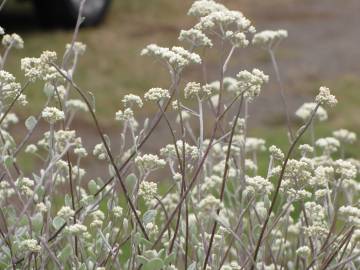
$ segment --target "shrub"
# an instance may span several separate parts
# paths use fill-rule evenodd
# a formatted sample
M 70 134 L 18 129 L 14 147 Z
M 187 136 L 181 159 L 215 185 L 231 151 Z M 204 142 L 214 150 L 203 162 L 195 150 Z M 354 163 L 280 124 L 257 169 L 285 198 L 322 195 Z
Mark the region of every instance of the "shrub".
M 120 151 L 111 148 L 109 138 L 103 132 L 95 112 L 93 99 L 72 80 L 79 60 L 87 47 L 76 40 L 81 20 L 78 20 L 73 42 L 67 45 L 64 57 L 59 61 L 55 52 L 44 51 L 39 58 L 23 58 L 20 64 L 26 78 L 23 84 L 18 83 L 15 77 L 4 70 L 0 71 L 1 136 L 0 221 L 1 236 L 0 261 L 1 269 L 31 268 L 36 269 L 318 269 L 358 269 L 360 210 L 357 203 L 360 186 L 356 179 L 360 168 L 360 162 L 345 155 L 345 145 L 354 143 L 357 135 L 344 129 L 333 132 L 332 137 L 315 139 L 314 128 L 317 120 L 324 121 L 328 118 L 325 108 L 336 105 L 337 101 L 328 88 L 322 86 L 312 104 L 308 102 L 295 113 L 305 124 L 295 131 L 289 115 L 275 54 L 276 49 L 287 36 L 286 30 L 256 32 L 251 22 L 241 12 L 229 10 L 223 5 L 210 0 L 199 0 L 194 2 L 188 13 L 199 21 L 193 28 L 181 31 L 179 38 L 187 47 L 164 48 L 152 43 L 140 53 L 155 59 L 169 71 L 171 86 L 167 89 L 155 87 L 144 93 L 144 98 L 133 94 L 126 95 L 122 101 L 122 107 L 113 118 L 122 127 Z M 249 119 L 248 110 L 270 78 L 259 69 L 239 71 L 236 77 L 228 77 L 228 66 L 235 51 L 251 45 L 267 50 L 273 63 L 287 120 L 289 143 L 285 153 L 277 146 L 267 144 L 263 139 L 249 137 L 248 126 Z M 25 122 L 28 132 L 21 142 L 16 142 L 9 131 L 9 126 L 19 121 L 12 111 L 16 103 L 27 106 L 26 91 L 36 81 L 42 81 L 47 101 L 38 117 L 30 116 Z M 182 87 L 183 71 L 191 65 L 201 68 L 202 60 L 197 52 L 206 49 L 222 54 L 217 81 L 188 82 Z M 91 150 L 84 147 L 75 130 L 69 128 L 79 110 L 90 114 L 99 136 L 99 143 Z M 161 121 L 166 122 L 171 142 L 154 153 L 144 153 L 144 147 Z M 79 164 L 91 153 L 101 162 L 109 165 L 109 178 L 93 180 Z M 24 43 L 18 35 L 6 35 L 1 28 L 5 50 L 1 60 L 2 69 L 11 49 L 21 49 Z M 40 167 L 26 176 L 16 159 L 23 152 L 42 162 Z M 135 116 L 144 103 L 153 104 L 159 109 L 152 121 L 139 122 Z M 49 127 L 38 142 L 30 143 L 31 135 L 41 122 Z M 166 184 L 153 177 L 160 168 L 164 172 L 161 177 L 171 184 L 166 192 L 160 192 Z M 259 171 L 258 157 L 267 157 L 267 172 Z M 302 137 L 309 130 L 312 134 L 311 144 L 301 144 Z

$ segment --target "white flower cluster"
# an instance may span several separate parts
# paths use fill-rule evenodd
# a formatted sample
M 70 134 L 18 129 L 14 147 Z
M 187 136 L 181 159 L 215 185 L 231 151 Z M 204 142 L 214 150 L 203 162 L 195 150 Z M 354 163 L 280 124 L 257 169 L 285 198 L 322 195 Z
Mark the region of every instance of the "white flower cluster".
M 340 146 L 340 142 L 336 139 L 332 137 L 327 137 L 325 138 L 321 138 L 317 140 L 315 144 L 320 148 L 323 150 L 324 154 L 330 154 L 338 151 L 338 150 Z
M 25 76 L 28 80 L 33 81 L 40 79 L 44 81 L 54 81 L 63 78 L 52 64 L 56 62 L 57 58 L 57 53 L 49 51 L 44 51 L 39 58 L 30 58 L 28 57 L 21 59 L 21 70 L 25 71 Z
M 17 49 L 23 49 L 24 47 L 24 42 L 23 40 L 18 34 L 14 33 L 10 35 L 8 34 L 3 36 L 2 43 L 5 47 L 13 47 Z
M 74 42 L 74 44 L 67 44 L 65 48 L 67 52 L 71 50 L 72 49 L 76 55 L 83 55 L 85 53 L 86 49 L 86 45 L 81 42 Z
M 19 244 L 19 249 L 25 252 L 37 253 L 41 251 L 41 246 L 39 245 L 37 240 L 33 239 L 28 239 L 21 241 Z
M 356 133 L 349 131 L 345 129 L 340 129 L 333 132 L 333 136 L 337 139 L 342 143 L 349 144 L 354 144 L 357 139 Z
M 269 151 L 272 157 L 276 160 L 282 161 L 284 158 L 285 157 L 283 152 L 279 148 L 274 145 L 272 145 L 269 149 Z
M 14 99 L 18 96 L 18 102 L 22 105 L 27 105 L 27 102 L 26 97 L 24 94 L 20 94 L 21 89 L 21 85 L 14 80 L 16 80 L 14 76 L 10 73 L 6 71 L 2 70 L 0 70 L 0 100 L 4 105 L 7 101 L 11 101 Z
M 64 206 L 57 212 L 57 216 L 63 218 L 65 220 L 67 220 L 74 216 L 75 212 L 74 210 L 67 206 Z
M 211 40 L 201 31 L 197 29 L 192 28 L 188 30 L 181 30 L 179 37 L 179 40 L 185 42 L 185 41 L 189 43 L 196 48 L 199 47 L 212 47 L 213 45 Z
M 26 177 L 22 177 L 18 179 L 15 184 L 21 193 L 27 196 L 31 196 L 33 193 L 33 187 L 35 183 L 34 182 L 34 181 Z
M 316 103 L 304 103 L 294 114 L 305 122 L 307 122 L 310 118 L 314 111 L 316 106 Z M 321 106 L 319 106 L 314 116 L 314 119 L 320 121 L 324 121 L 328 119 L 328 115 L 325 109 Z
M 235 32 L 228 30 L 230 31 L 226 31 L 225 35 L 226 37 L 234 47 L 239 48 L 244 48 L 248 46 L 249 45 L 249 41 L 247 40 L 246 35 L 242 32 Z
M 93 155 L 100 160 L 106 160 L 108 157 L 108 155 L 105 147 L 103 143 L 100 143 L 96 145 L 95 146 L 93 150 Z
M 244 192 L 246 193 L 244 194 L 254 194 L 258 193 L 263 194 L 269 194 L 272 192 L 273 188 L 273 184 L 268 180 L 260 176 L 256 176 L 254 177 L 248 177 L 246 178 L 246 182 L 247 186 Z
M 283 40 L 288 37 L 288 32 L 285 30 L 282 29 L 274 31 L 270 30 L 266 30 L 261 32 L 256 33 L 253 38 L 252 43 L 255 45 L 257 45 L 267 49 L 271 49 L 277 45 Z
M 238 86 L 239 91 L 245 91 L 244 96 L 248 98 L 250 101 L 252 100 L 260 94 L 261 88 L 263 84 L 268 82 L 269 78 L 267 75 L 266 75 L 261 71 L 257 69 L 253 69 L 252 72 L 246 71 L 242 71 L 237 74 Z
M 78 235 L 78 236 L 86 233 L 87 232 L 87 228 L 86 226 L 82 224 L 77 223 L 66 227 L 65 229 L 65 233 L 73 235 Z
M 184 95 L 186 99 L 197 97 L 200 99 L 205 99 L 209 97 L 214 94 L 214 88 L 210 87 L 207 85 L 201 86 L 201 84 L 196 82 L 188 82 L 184 90 Z
M 86 103 L 81 100 L 77 99 L 71 99 L 66 101 L 65 105 L 68 110 L 75 111 L 81 111 L 79 110 L 86 112 L 88 111 L 88 107 L 87 107 Z
M 318 103 L 330 106 L 331 107 L 335 106 L 337 103 L 338 102 L 335 96 L 330 93 L 330 89 L 326 87 L 322 86 L 319 90 L 319 94 L 316 96 L 315 101 Z
M 142 50 L 141 55 L 146 55 L 158 58 L 164 61 L 173 68 L 174 71 L 179 72 L 185 67 L 191 64 L 201 64 L 201 59 L 199 55 L 195 53 L 190 52 L 181 47 L 174 47 L 170 50 L 169 48 L 161 47 L 155 44 L 149 44 L 146 48 Z
M 160 159 L 157 155 L 149 154 L 144 154 L 146 155 L 136 157 L 135 160 L 135 164 L 140 168 L 145 171 L 151 171 L 164 167 L 166 163 L 163 159 Z
M 165 89 L 159 88 L 152 88 L 147 92 L 146 92 L 144 96 L 145 100 L 149 101 L 158 102 L 159 102 L 164 99 L 170 98 L 169 91 Z
M 229 10 L 223 5 L 215 2 L 216 1 L 210 0 L 199 0 L 194 2 L 188 12 L 188 15 L 199 17 L 203 17 L 208 15 L 213 12 L 221 11 L 225 11 Z
M 174 144 L 169 144 L 164 147 L 160 149 L 160 154 L 165 157 L 169 159 L 177 159 L 176 150 Z M 185 142 L 185 147 L 184 145 L 185 151 L 185 157 L 188 158 L 193 159 L 197 159 L 199 156 L 199 149 L 195 146 L 193 146 Z M 183 141 L 179 139 L 176 143 L 179 154 L 181 158 L 183 155 Z
M 255 152 L 262 151 L 260 152 L 266 151 L 266 147 L 265 145 L 266 143 L 264 139 L 256 138 L 252 137 L 248 137 L 246 141 L 246 151 L 249 152 Z
M 48 123 L 52 124 L 56 123 L 56 122 L 64 119 L 65 117 L 64 112 L 60 110 L 55 107 L 46 107 L 42 112 L 42 118 L 48 122 Z
M 127 94 L 127 96 L 126 94 L 122 100 L 124 106 L 128 107 L 132 107 L 136 106 L 140 108 L 142 108 L 143 104 L 142 98 L 137 95 L 131 94 Z
M 138 195 L 142 197 L 146 203 L 150 203 L 154 198 L 156 195 L 157 197 L 157 184 L 154 182 L 144 181 L 140 183 L 139 190 L 139 191 Z

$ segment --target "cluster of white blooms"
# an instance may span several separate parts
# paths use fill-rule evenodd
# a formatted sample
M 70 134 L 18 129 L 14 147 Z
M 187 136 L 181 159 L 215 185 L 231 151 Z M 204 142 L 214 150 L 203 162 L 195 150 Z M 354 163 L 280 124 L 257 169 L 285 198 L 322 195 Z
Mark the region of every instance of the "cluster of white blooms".
M 142 108 L 143 104 L 142 98 L 137 95 L 131 94 L 127 94 L 127 96 L 126 94 L 122 100 L 123 104 L 127 107 L 131 107 L 138 106 L 140 108 Z
M 25 152 L 28 153 L 33 154 L 37 152 L 38 149 L 37 146 L 33 144 L 30 144 L 26 147 Z
M 189 82 L 184 89 L 184 95 L 186 99 L 190 98 L 197 97 L 200 99 L 204 99 L 210 97 L 213 93 L 214 95 L 214 88 L 210 87 L 207 85 L 201 86 L 201 84 L 196 82 Z
M 41 246 L 39 245 L 37 240 L 33 239 L 28 239 L 21 241 L 19 244 L 19 249 L 25 252 L 28 252 L 37 253 L 41 251 Z
M 122 216 L 123 212 L 123 208 L 119 206 L 115 206 L 112 210 L 113 214 L 115 217 L 120 218 Z
M 48 123 L 52 124 L 56 123 L 56 122 L 64 119 L 65 117 L 64 112 L 60 110 L 55 107 L 47 107 L 43 109 L 42 114 L 42 118 L 48 122 Z
M 188 12 L 188 15 L 199 17 L 207 16 L 208 15 L 213 12 L 221 11 L 225 11 L 229 10 L 223 5 L 215 2 L 216 1 L 210 0 L 199 0 L 194 2 Z
M 169 92 L 167 89 L 157 88 L 152 88 L 147 92 L 146 92 L 144 96 L 145 100 L 156 102 L 159 102 L 164 99 L 170 98 Z
M 46 213 L 48 210 L 48 208 L 46 204 L 42 202 L 38 203 L 36 206 L 36 210 L 42 213 Z
M 312 154 L 314 152 L 314 148 L 311 146 L 307 144 L 303 144 L 299 146 L 299 149 L 303 157 L 307 156 L 307 154 Z
M 216 28 L 227 30 L 231 28 L 235 29 L 239 32 L 247 32 L 254 33 L 256 29 L 251 25 L 251 21 L 244 16 L 241 12 L 237 11 L 231 11 L 227 9 L 222 11 L 216 11 L 212 12 L 207 15 L 200 18 L 199 22 L 195 25 L 195 29 L 198 29 L 202 31 L 214 30 Z
M 333 132 L 333 136 L 337 139 L 342 143 L 349 144 L 353 144 L 357 139 L 356 133 L 349 131 L 345 129 L 341 129 Z
M 19 121 L 18 116 L 17 118 L 16 114 L 12 113 L 8 113 L 3 120 L 2 124 L 1 125 L 2 127 L 6 129 L 7 128 L 12 124 L 17 124 Z M 3 117 L 3 114 L 0 114 L 0 117 Z
M 316 146 L 317 146 L 323 150 L 324 154 L 330 154 L 335 152 L 339 149 L 340 145 L 340 142 L 335 138 L 331 137 L 327 137 L 325 138 L 321 138 L 319 139 L 315 142 Z
M 86 226 L 82 224 L 76 223 L 77 224 L 70 225 L 66 227 L 65 232 L 65 233 L 75 235 L 81 235 L 87 232 L 87 228 Z
M 265 151 L 266 151 L 266 147 L 265 145 L 266 143 L 264 139 L 250 137 L 246 139 L 246 151 L 250 152 Z
M 106 160 L 108 156 L 106 149 L 103 143 L 100 143 L 96 145 L 95 146 L 93 150 L 93 155 L 100 160 Z
M 319 94 L 316 96 L 315 101 L 318 103 L 330 106 L 331 107 L 335 106 L 337 103 L 338 102 L 335 96 L 331 94 L 330 89 L 326 87 L 322 86 L 319 90 Z
M 159 231 L 157 225 L 151 222 L 150 222 L 145 225 L 145 228 L 151 238 L 157 236 Z
M 280 149 L 274 145 L 272 145 L 269 149 L 269 151 L 272 157 L 277 160 L 282 161 L 284 158 L 284 153 L 280 150 L 282 149 Z
M 357 175 L 357 171 L 356 166 L 349 161 L 340 159 L 335 161 L 335 172 L 338 174 L 340 174 L 340 178 L 343 180 L 350 179 L 355 179 Z
M 154 198 L 156 195 L 157 197 L 157 184 L 154 182 L 146 181 L 144 181 L 140 183 L 138 195 L 142 197 L 146 203 L 150 203 Z
M 288 32 L 285 30 L 282 29 L 274 31 L 270 30 L 266 30 L 261 32 L 256 33 L 253 38 L 252 43 L 255 45 L 257 45 L 267 49 L 270 49 L 275 46 L 284 39 L 288 37 Z
M 261 71 L 257 69 L 253 69 L 252 72 L 246 71 L 247 70 L 242 71 L 237 74 L 238 85 L 239 91 L 246 91 L 244 95 L 245 96 L 250 100 L 252 100 L 260 94 L 261 88 L 263 84 L 268 82 L 269 78 L 267 75 L 266 75 Z
M 66 101 L 65 105 L 68 110 L 76 111 L 81 110 L 86 112 L 88 111 L 88 107 L 87 107 L 86 103 L 81 100 L 77 99 L 71 99 Z
M 301 257 L 306 258 L 311 254 L 311 249 L 307 246 L 303 246 L 299 247 L 296 251 L 296 254 Z
M 201 31 L 197 29 L 192 28 L 188 30 L 181 30 L 179 37 L 179 40 L 185 42 L 185 41 L 191 44 L 192 46 L 197 47 L 212 47 L 213 45 L 211 40 Z
M 13 47 L 17 49 L 23 49 L 24 45 L 24 41 L 23 40 L 18 34 L 14 33 L 10 35 L 8 34 L 4 35 L 2 40 L 2 44 L 7 47 Z
M 18 96 L 18 101 L 21 105 L 25 105 L 27 104 L 26 97 L 24 94 L 20 94 L 21 89 L 21 85 L 15 81 L 15 77 L 10 73 L 6 71 L 2 70 L 0 70 L 0 99 L 3 104 L 7 101 L 11 101 Z
M 176 71 L 179 71 L 190 64 L 201 64 L 201 59 L 199 55 L 195 53 L 190 52 L 181 47 L 172 47 L 172 49 L 161 47 L 155 44 L 149 44 L 146 48 L 142 50 L 141 55 L 146 55 L 158 58 L 165 61 L 168 64 Z
M 156 155 L 150 154 L 144 154 L 146 155 L 136 157 L 135 160 L 135 164 L 140 168 L 145 171 L 151 171 L 164 167 L 166 164 L 165 160 L 161 159 Z
M 90 227 L 93 228 L 101 228 L 105 219 L 105 215 L 101 210 L 97 210 L 91 213 L 92 221 L 90 224 Z
M 168 158 L 172 159 L 177 158 L 176 151 L 174 144 L 169 144 L 164 147 L 160 149 L 160 154 L 165 157 Z M 199 156 L 199 149 L 195 146 L 193 146 L 185 142 L 185 147 L 184 145 L 185 151 L 185 156 L 186 158 L 197 159 Z M 181 158 L 183 155 L 183 141 L 179 139 L 176 143 L 178 151 Z
M 264 178 L 260 176 L 256 176 L 254 177 L 246 177 L 246 182 L 247 186 L 245 189 L 244 193 L 247 194 L 254 194 L 258 193 L 263 194 L 269 194 L 271 193 L 273 189 L 273 185 L 269 180 Z
M 65 220 L 67 220 L 74 216 L 75 212 L 74 210 L 67 206 L 64 206 L 57 212 L 57 216 L 63 218 Z
M 316 103 L 304 103 L 294 114 L 305 122 L 309 120 L 313 113 L 316 107 Z M 319 106 L 313 118 L 319 121 L 324 121 L 328 119 L 328 115 L 326 111 L 323 107 Z
M 74 42 L 74 44 L 67 44 L 66 47 L 65 46 L 67 52 L 71 50 L 71 49 L 73 50 L 75 54 L 79 55 L 83 55 L 85 53 L 86 49 L 86 45 L 81 42 Z
M 247 40 L 246 35 L 242 32 L 238 32 L 238 33 L 231 31 L 226 31 L 225 35 L 226 37 L 234 47 L 241 48 L 247 47 L 249 45 L 249 41 Z
M 199 211 L 204 213 L 207 214 L 214 212 L 223 206 L 220 200 L 212 195 L 213 194 L 210 194 L 205 197 L 198 203 L 198 207 Z
M 357 207 L 349 205 L 345 206 L 341 206 L 339 209 L 339 213 L 344 216 L 347 220 L 348 221 L 357 225 L 360 225 L 360 209 Z
M 20 192 L 25 195 L 30 196 L 33 194 L 33 189 L 32 189 L 35 183 L 34 182 L 34 181 L 26 177 L 21 177 L 15 183 Z
M 115 116 L 115 120 L 118 121 L 130 121 L 134 119 L 134 113 L 132 109 L 130 108 L 125 109 L 124 111 L 120 110 L 117 112 L 116 112 Z
M 53 81 L 63 78 L 52 64 L 56 62 L 57 58 L 57 53 L 49 51 L 44 51 L 39 58 L 30 58 L 28 57 L 21 59 L 21 69 L 25 72 L 25 76 L 28 80 L 33 81 L 40 79 L 44 81 Z

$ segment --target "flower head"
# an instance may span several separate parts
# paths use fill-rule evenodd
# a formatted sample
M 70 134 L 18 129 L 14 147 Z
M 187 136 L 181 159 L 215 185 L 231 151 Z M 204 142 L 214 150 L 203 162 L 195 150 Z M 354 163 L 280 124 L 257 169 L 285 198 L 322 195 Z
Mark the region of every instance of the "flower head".
M 337 103 L 338 102 L 335 96 L 331 94 L 330 89 L 326 87 L 322 86 L 319 90 L 319 94 L 316 97 L 315 101 L 318 103 L 330 106 L 331 107 L 335 106 Z
M 66 117 L 65 116 L 63 111 L 61 111 L 55 107 L 46 107 L 42 112 L 42 118 L 43 118 L 48 122 L 51 124 L 53 124 L 58 121 L 62 120 Z

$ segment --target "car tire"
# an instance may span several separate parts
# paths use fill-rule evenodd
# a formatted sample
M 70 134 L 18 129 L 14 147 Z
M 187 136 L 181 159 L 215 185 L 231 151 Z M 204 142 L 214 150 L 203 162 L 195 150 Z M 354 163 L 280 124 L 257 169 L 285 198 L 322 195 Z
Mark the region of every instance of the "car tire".
M 81 0 L 33 0 L 36 11 L 42 25 L 52 27 L 56 26 L 73 27 L 76 25 L 77 18 Z M 111 0 L 87 0 L 84 7 L 83 16 L 86 18 L 82 25 L 85 26 L 93 26 L 101 22 L 104 18 L 108 10 Z

